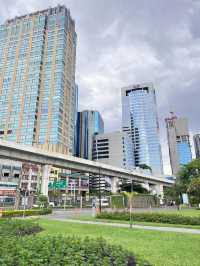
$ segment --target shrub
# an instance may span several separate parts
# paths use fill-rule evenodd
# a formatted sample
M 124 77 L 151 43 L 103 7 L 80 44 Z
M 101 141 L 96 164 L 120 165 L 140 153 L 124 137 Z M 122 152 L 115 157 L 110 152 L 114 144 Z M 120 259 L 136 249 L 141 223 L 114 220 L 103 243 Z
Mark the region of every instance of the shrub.
M 124 200 L 125 200 L 123 195 L 112 195 L 111 198 L 111 207 L 114 208 L 124 208 L 125 203 Z
M 23 214 L 26 216 L 43 215 L 52 213 L 52 210 L 50 209 L 32 209 L 28 210 L 6 210 L 2 212 L 2 217 L 16 217 L 23 216 Z
M 198 217 L 194 217 L 178 215 L 174 214 L 154 213 L 132 213 L 132 217 L 133 221 L 146 222 L 163 223 L 174 224 L 193 225 L 200 225 L 200 216 Z M 103 212 L 99 214 L 98 213 L 97 218 L 102 219 L 121 220 L 125 221 L 129 221 L 130 217 L 128 212 L 113 212 L 115 213 L 109 212 Z
M 120 246 L 109 245 L 102 239 L 88 239 L 90 238 L 81 239 L 73 237 L 51 236 L 29 236 L 31 237 L 19 238 L 8 238 L 0 239 L 1 243 L 0 248 L 0 265 L 12 266 L 15 265 L 30 265 L 34 266 L 65 265 L 77 265 L 84 266 L 88 265 L 108 266 L 110 265 L 115 266 L 136 265 L 134 255 L 130 252 L 121 248 Z M 150 265 L 138 259 L 136 264 L 139 266 Z
M 43 230 L 38 224 L 32 221 L 22 220 L 1 219 L 0 222 L 0 236 L 18 236 L 18 237 L 26 235 L 34 234 L 39 232 Z

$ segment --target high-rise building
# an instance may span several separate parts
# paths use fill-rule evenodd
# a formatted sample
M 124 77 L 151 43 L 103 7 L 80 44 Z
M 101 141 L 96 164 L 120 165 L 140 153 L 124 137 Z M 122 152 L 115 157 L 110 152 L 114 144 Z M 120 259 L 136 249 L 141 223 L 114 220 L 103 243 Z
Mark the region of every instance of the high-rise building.
M 196 158 L 200 158 L 200 134 L 195 134 L 193 137 L 194 144 L 195 150 Z
M 118 131 L 117 132 L 107 133 L 95 135 L 93 143 L 93 160 L 103 163 L 112 165 L 117 167 L 129 169 L 133 169 L 134 167 L 134 157 L 132 143 L 131 139 L 127 133 Z
M 188 163 L 192 160 L 192 156 L 189 137 L 188 122 L 189 121 L 185 118 L 178 118 L 172 113 L 171 112 L 171 117 L 165 119 L 167 131 L 168 144 L 169 148 L 170 161 L 173 175 L 177 175 L 180 170 L 181 165 L 184 165 Z
M 57 7 L 44 10 L 7 20 L 4 24 L 0 26 L 0 138 L 10 141 L 36 146 L 51 151 L 66 153 L 71 153 L 73 149 L 75 120 L 74 109 L 75 92 L 76 88 L 75 83 L 76 36 L 74 20 L 71 17 L 70 12 L 66 7 L 57 5 Z
M 98 162 L 107 164 L 121 168 L 129 169 L 130 170 L 135 168 L 134 162 L 134 158 L 132 141 L 129 135 L 124 132 L 117 131 L 115 132 L 98 134 L 94 136 L 93 142 L 92 159 Z M 108 176 L 102 176 L 99 172 L 99 175 L 93 175 L 90 179 L 90 191 L 98 191 L 99 187 L 101 188 L 101 191 L 108 191 L 117 192 L 113 190 L 112 181 Z M 119 180 L 117 178 L 117 184 Z
M 84 110 L 86 111 L 78 112 L 77 123 L 76 152 L 76 156 L 87 159 L 92 160 L 92 153 L 93 139 L 95 134 L 102 133 L 104 132 L 104 123 L 102 118 L 99 112 L 98 111 Z
M 122 130 L 128 133 L 132 140 L 134 152 L 135 166 L 139 166 L 145 164 L 151 167 L 153 173 L 159 175 L 163 173 L 162 157 L 159 136 L 159 127 L 157 111 L 156 99 L 155 90 L 152 83 L 146 83 L 142 84 L 131 85 L 127 87 L 122 88 Z

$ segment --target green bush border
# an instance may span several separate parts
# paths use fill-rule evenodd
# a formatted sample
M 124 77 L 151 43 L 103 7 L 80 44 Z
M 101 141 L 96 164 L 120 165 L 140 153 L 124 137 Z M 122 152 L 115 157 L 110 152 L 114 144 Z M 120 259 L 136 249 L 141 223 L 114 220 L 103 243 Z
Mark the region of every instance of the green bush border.
M 5 217 L 19 217 L 24 215 L 27 216 L 44 215 L 53 213 L 52 212 L 52 209 L 48 208 L 46 210 L 46 208 L 44 209 L 37 209 L 21 210 L 6 210 L 2 211 L 2 215 L 3 219 Z
M 173 224 L 193 225 L 200 225 L 200 216 L 198 217 L 193 217 L 180 215 L 174 214 L 154 213 L 132 213 L 132 217 L 133 221 L 144 222 L 162 223 Z M 130 216 L 129 212 L 102 212 L 103 213 L 97 215 L 96 217 L 100 219 L 120 220 L 125 221 L 129 221 L 130 217 Z

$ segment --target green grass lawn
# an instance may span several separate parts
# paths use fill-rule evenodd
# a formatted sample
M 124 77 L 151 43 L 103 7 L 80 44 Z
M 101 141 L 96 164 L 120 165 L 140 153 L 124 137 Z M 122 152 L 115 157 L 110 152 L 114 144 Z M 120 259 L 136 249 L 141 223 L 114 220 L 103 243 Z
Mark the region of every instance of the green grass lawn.
M 196 229 L 200 229 L 200 226 L 196 225 L 189 225 L 173 224 L 161 223 L 145 222 L 133 221 L 133 224 L 137 225 L 152 226 L 169 227 L 185 228 Z M 93 217 L 89 215 L 83 215 L 79 216 L 74 216 L 73 219 L 77 220 L 86 221 L 103 222 L 110 223 L 114 223 L 129 224 L 129 221 L 118 220 L 100 219 Z
M 196 216 L 200 216 L 200 212 L 199 210 L 191 209 L 184 209 L 179 211 L 177 210 L 168 210 L 162 209 L 162 211 L 156 211 L 156 213 L 173 214 L 181 215 L 186 216 L 190 216 L 194 217 Z M 75 219 L 87 221 L 106 222 L 117 223 L 123 223 L 127 224 L 130 222 L 128 221 L 118 220 L 100 219 L 95 218 L 90 215 L 78 214 L 74 214 L 73 220 L 74 219 Z M 159 223 L 147 222 L 143 222 L 133 221 L 134 224 L 141 225 L 159 226 L 170 227 L 188 228 L 195 229 L 200 229 L 200 226 L 196 225 L 187 225 L 175 224 Z M 152 212 L 154 212 L 153 210 Z
M 200 235 L 176 233 L 161 232 L 122 228 L 116 228 L 108 226 L 78 224 L 59 221 L 52 221 L 44 219 L 39 219 L 39 224 L 46 230 L 39 234 L 51 234 L 74 235 L 81 237 L 89 236 L 92 237 L 102 237 L 111 243 L 120 245 L 132 251 L 137 255 L 147 260 L 154 265 L 159 266 L 169 266 L 173 265 L 180 266 L 200 266 Z

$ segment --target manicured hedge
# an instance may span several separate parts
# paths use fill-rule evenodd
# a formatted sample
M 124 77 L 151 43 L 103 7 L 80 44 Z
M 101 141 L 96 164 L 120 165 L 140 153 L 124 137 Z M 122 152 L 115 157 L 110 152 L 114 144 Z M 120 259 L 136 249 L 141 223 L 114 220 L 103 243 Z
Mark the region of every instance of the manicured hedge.
M 133 221 L 146 222 L 163 223 L 174 224 L 193 225 L 200 225 L 200 216 L 198 217 L 194 217 L 178 215 L 174 214 L 154 213 L 143 213 L 137 212 L 139 213 L 133 213 L 132 216 Z M 97 218 L 102 219 L 118 220 L 129 221 L 130 217 L 128 212 L 101 212 L 103 213 L 97 215 Z
M 35 234 L 43 230 L 35 221 L 31 221 L 22 219 L 10 219 L 6 218 L 4 219 L 0 219 L 0 237 L 4 236 L 5 237 L 10 237 L 15 236 L 19 237 L 27 235 Z
M 31 237 L 13 238 L 0 238 L 1 243 L 0 248 L 0 265 L 13 266 L 13 265 L 20 266 L 57 266 L 61 265 L 66 266 L 126 266 L 146 266 L 151 265 L 138 259 L 136 264 L 134 255 L 130 252 L 121 248 L 120 246 L 109 245 L 104 239 L 88 239 L 90 238 L 81 239 L 73 237 L 53 236 L 29 236 Z
M 52 211 L 49 207 L 49 209 L 36 209 L 24 210 L 26 211 L 22 210 L 6 210 L 2 212 L 2 217 L 16 217 L 23 216 L 23 214 L 26 216 L 43 215 L 52 213 Z

